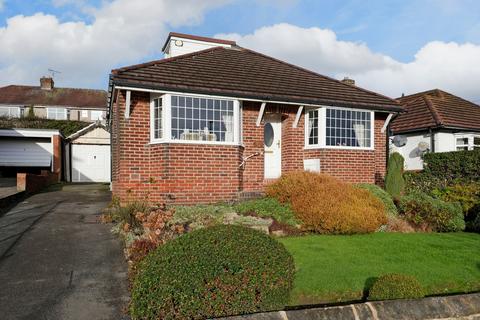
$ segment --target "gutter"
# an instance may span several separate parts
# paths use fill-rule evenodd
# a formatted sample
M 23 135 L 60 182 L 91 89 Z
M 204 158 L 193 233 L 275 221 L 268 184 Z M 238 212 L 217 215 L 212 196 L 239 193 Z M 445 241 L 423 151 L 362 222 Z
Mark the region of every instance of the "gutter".
M 404 111 L 403 107 L 394 105 L 383 105 L 363 103 L 351 103 L 332 100 L 320 100 L 298 99 L 294 99 L 286 97 L 275 97 L 264 95 L 259 95 L 234 92 L 221 92 L 213 90 L 197 89 L 163 86 L 154 86 L 146 84 L 131 83 L 126 81 L 113 81 L 113 84 L 117 89 L 137 91 L 169 93 L 185 94 L 186 93 L 195 94 L 212 95 L 216 96 L 237 98 L 247 101 L 266 102 L 271 103 L 303 105 L 306 106 L 315 106 L 317 107 L 323 105 L 328 106 L 330 105 L 339 107 L 356 108 L 384 112 L 402 112 Z

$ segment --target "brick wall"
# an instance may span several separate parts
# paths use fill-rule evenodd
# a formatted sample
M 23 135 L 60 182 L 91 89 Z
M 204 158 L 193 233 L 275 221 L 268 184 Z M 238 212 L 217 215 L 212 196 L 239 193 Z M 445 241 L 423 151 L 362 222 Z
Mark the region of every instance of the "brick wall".
M 150 144 L 149 121 L 149 93 L 132 92 L 130 119 L 124 118 L 125 92 L 120 92 L 113 106 L 112 141 L 112 185 L 114 194 L 124 200 L 136 198 L 148 198 L 151 202 L 202 203 L 236 200 L 240 195 L 262 192 L 265 184 L 263 169 L 264 165 L 263 150 L 263 124 L 256 126 L 260 103 L 252 102 L 243 102 L 242 124 L 243 142 L 242 146 L 231 146 L 188 144 Z M 347 182 L 357 182 L 382 183 L 385 172 L 385 135 L 380 132 L 387 115 L 377 114 L 375 120 L 375 151 L 361 150 L 340 150 L 324 149 L 304 150 L 304 118 L 303 114 L 297 128 L 292 127 L 297 110 L 297 106 L 273 105 L 269 104 L 265 112 L 282 113 L 282 172 L 303 169 L 303 159 L 320 158 L 322 172 L 338 177 Z M 243 157 L 251 157 L 240 167 Z

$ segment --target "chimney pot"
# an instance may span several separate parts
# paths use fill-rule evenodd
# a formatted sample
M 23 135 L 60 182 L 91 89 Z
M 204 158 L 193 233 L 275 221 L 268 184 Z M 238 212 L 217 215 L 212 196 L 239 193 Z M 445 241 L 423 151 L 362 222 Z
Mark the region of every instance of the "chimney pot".
M 342 82 L 349 85 L 354 86 L 355 86 L 355 80 L 353 79 L 347 78 L 349 77 L 344 77 L 344 79 L 340 81 Z
M 44 77 L 40 78 L 40 86 L 42 90 L 52 90 L 54 87 L 54 81 L 52 77 Z

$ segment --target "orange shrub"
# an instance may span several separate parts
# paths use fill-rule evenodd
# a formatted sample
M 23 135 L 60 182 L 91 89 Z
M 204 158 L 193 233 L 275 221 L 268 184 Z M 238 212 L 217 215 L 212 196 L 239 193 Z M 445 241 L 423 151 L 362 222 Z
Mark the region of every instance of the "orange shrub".
M 286 174 L 266 188 L 267 195 L 276 199 L 283 203 L 290 203 L 295 215 L 302 223 L 302 228 L 307 231 L 334 234 L 349 234 L 374 232 L 381 226 L 387 223 L 387 219 L 384 204 L 374 196 L 366 190 L 360 189 L 329 176 L 310 172 L 299 171 Z

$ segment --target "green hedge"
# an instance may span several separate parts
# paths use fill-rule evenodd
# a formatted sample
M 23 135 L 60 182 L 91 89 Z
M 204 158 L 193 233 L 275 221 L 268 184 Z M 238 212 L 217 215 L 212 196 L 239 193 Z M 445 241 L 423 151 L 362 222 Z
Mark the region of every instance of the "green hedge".
M 424 172 L 428 175 L 437 177 L 441 177 L 447 181 L 480 181 L 480 149 L 475 149 L 477 150 L 436 153 L 428 153 L 423 156 L 424 164 Z
M 420 172 L 408 172 L 404 174 L 407 187 L 407 193 L 415 190 L 429 193 L 433 190 L 439 188 L 444 188 L 459 183 L 480 182 L 480 149 L 475 150 L 437 153 L 428 153 L 423 156 L 424 164 L 424 170 Z
M 72 134 L 91 124 L 87 122 L 78 121 L 66 120 L 58 120 L 38 118 L 32 118 L 28 117 L 22 118 L 18 118 L 0 117 L 0 129 L 22 128 L 31 129 L 54 129 L 58 130 L 66 137 Z
M 131 296 L 130 312 L 133 319 L 201 319 L 280 309 L 288 303 L 293 283 L 295 269 L 293 259 L 281 243 L 258 231 L 243 227 L 222 225 L 194 231 L 168 242 L 151 253 L 139 264 L 137 276 L 134 281 Z

